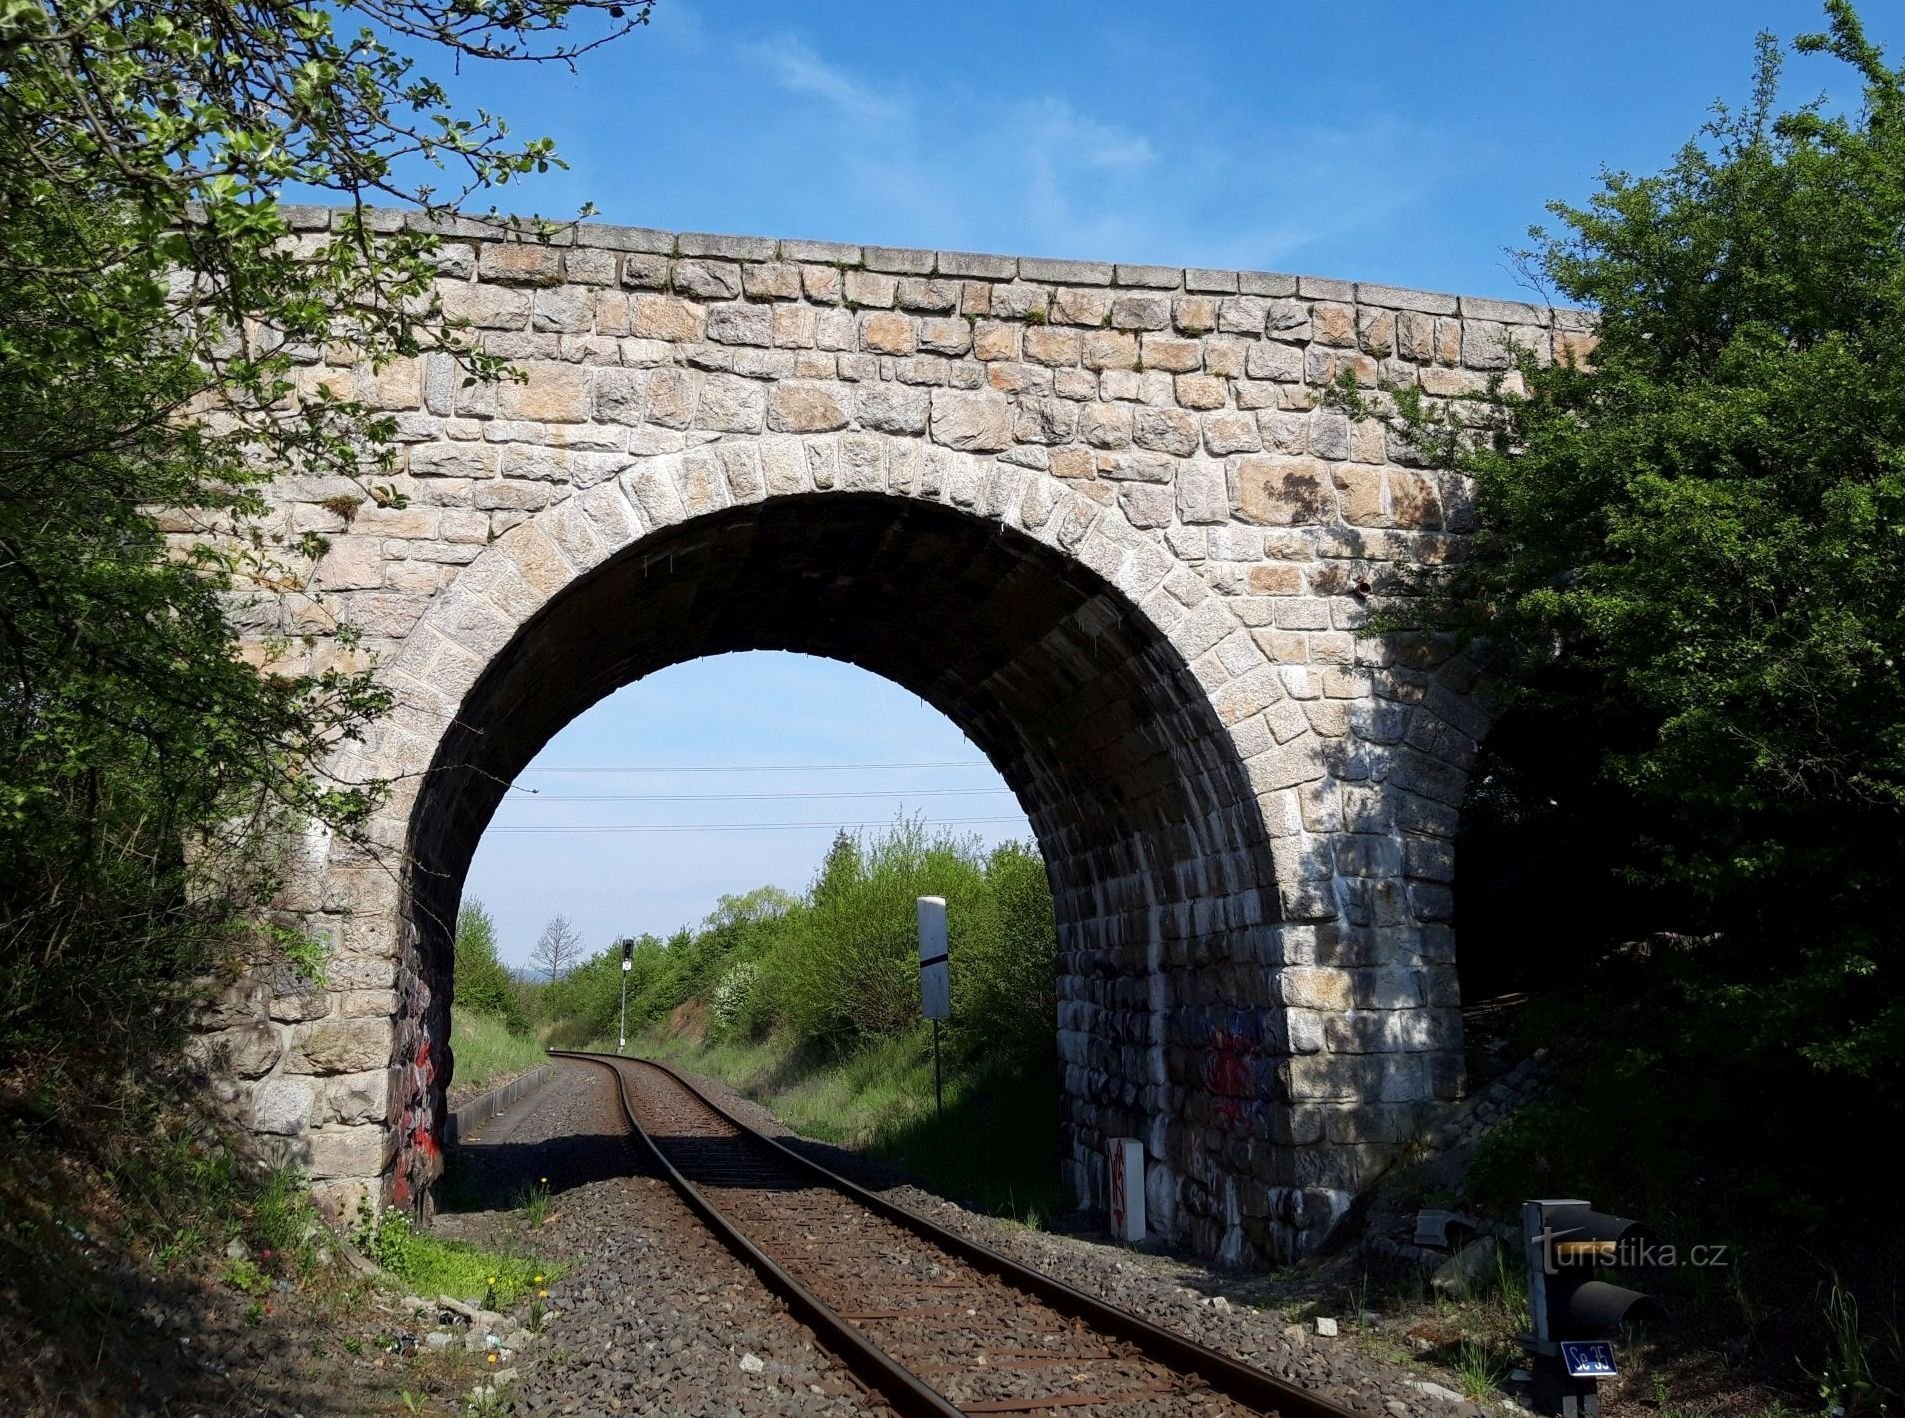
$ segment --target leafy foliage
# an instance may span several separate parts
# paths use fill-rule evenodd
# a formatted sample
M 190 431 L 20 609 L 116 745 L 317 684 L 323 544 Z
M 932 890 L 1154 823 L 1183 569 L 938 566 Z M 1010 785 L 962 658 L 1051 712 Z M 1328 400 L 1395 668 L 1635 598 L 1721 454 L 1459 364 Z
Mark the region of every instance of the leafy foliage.
M 879 833 L 838 835 L 804 900 L 769 886 L 740 896 L 724 896 L 698 931 L 680 930 L 665 943 L 648 935 L 636 941 L 628 983 L 630 1032 L 660 1024 L 684 1006 L 704 1006 L 712 1035 L 748 1041 L 783 1032 L 801 1046 L 843 1055 L 878 1040 L 907 1036 L 919 1027 L 916 897 L 937 894 L 948 901 L 953 1007 L 950 1042 L 961 1056 L 998 1063 L 1046 1059 L 1052 1052 L 1056 1017 L 1056 927 L 1043 862 L 1030 845 L 1005 844 L 984 855 L 971 840 L 928 833 L 921 823 L 904 820 Z M 578 1044 L 616 1034 L 622 981 L 620 947 L 609 947 L 543 991 L 554 1042 Z
M 453 1007 L 459 1011 L 469 1009 L 486 1012 L 504 1020 L 512 1033 L 526 1034 L 531 1023 L 516 982 L 501 960 L 494 919 L 479 899 L 466 899 L 459 909 L 454 948 Z
M 1524 357 L 1487 395 L 1438 407 L 1413 389 L 1392 388 L 1381 401 L 1335 391 L 1358 414 L 1388 413 L 1426 461 L 1472 477 L 1478 526 L 1462 563 L 1419 574 L 1431 626 L 1457 631 L 1482 654 L 1508 707 L 1471 788 L 1458 928 L 1492 919 L 1471 872 L 1478 843 L 1495 857 L 1490 871 L 1553 919 L 1556 898 L 1593 904 L 1531 952 L 1525 913 L 1513 926 L 1519 955 L 1557 954 L 1571 976 L 1565 1019 L 1549 1018 L 1547 1040 L 1569 1039 L 1555 1099 L 1497 1138 L 1476 1177 L 1492 1198 L 1569 1193 L 1683 1224 L 1685 1238 L 1747 1241 L 1769 1296 L 1808 1284 L 1781 1266 L 1812 1267 L 1799 1250 L 1851 1234 L 1857 1218 L 1890 1216 L 1878 1177 L 1834 1152 L 1833 1141 L 1897 1129 L 1905 1061 L 1905 921 L 1894 904 L 1905 856 L 1905 332 L 1905 79 L 1867 39 L 1850 3 L 1828 0 L 1828 32 L 1798 39 L 1798 52 L 1836 57 L 1863 97 L 1840 113 L 1820 103 L 1780 111 L 1781 47 L 1763 35 L 1751 101 L 1714 118 L 1657 176 L 1610 173 L 1586 206 L 1554 205 L 1559 233 L 1537 232 L 1530 270 L 1595 315 L 1597 342 L 1586 360 Z M 1863 1245 L 1857 1264 L 1875 1278 L 1894 1248 Z M 1395 607 L 1384 627 L 1404 628 L 1412 612 Z
M 1567 232 L 1541 237 L 1531 261 L 1566 296 L 1597 311 L 1599 341 L 1589 362 L 1523 360 L 1514 381 L 1451 415 L 1410 390 L 1394 390 L 1401 423 L 1429 458 L 1473 476 L 1480 526 L 1461 565 L 1424 577 L 1447 624 L 1485 640 L 1514 712 L 1568 725 L 1563 753 L 1589 759 L 1600 811 L 1626 824 L 1609 871 L 1655 891 L 1656 925 L 1717 942 L 1709 1005 L 1730 1009 L 1763 1047 L 1791 1047 L 1820 1072 L 1890 1078 L 1905 1056 L 1900 919 L 1890 900 L 1905 854 L 1905 615 L 1896 592 L 1905 576 L 1905 140 L 1905 80 L 1865 38 L 1850 4 L 1832 0 L 1830 33 L 1800 38 L 1797 49 L 1837 56 L 1864 87 L 1857 112 L 1775 111 L 1781 51 L 1763 36 L 1753 100 L 1736 114 L 1723 109 L 1659 176 L 1611 175 L 1588 207 L 1554 206 Z M 1490 784 L 1509 812 L 1529 809 L 1507 766 Z M 1522 735 L 1523 752 L 1540 752 L 1541 735 Z
M 289 922 L 256 924 L 284 869 L 271 845 L 279 830 L 311 818 L 349 836 L 367 820 L 377 788 L 328 780 L 320 766 L 387 706 L 356 633 L 308 587 L 324 536 L 270 517 L 262 491 L 275 474 L 327 480 L 340 508 L 401 505 L 379 379 L 390 363 L 441 350 L 475 380 L 507 372 L 443 315 L 435 295 L 434 229 L 373 218 L 367 200 L 411 200 L 441 218 L 451 203 L 555 162 L 547 142 L 512 143 L 499 119 L 456 115 L 445 89 L 416 67 L 430 50 L 477 58 L 567 57 L 647 17 L 647 4 L 540 0 L 500 7 L 455 0 L 355 0 L 319 10 L 273 1 L 243 8 L 13 0 L 0 7 L 0 426 L 0 894 L 0 1051 L 78 1046 L 117 1055 L 172 1043 L 188 982 L 241 952 L 281 953 L 314 964 Z M 299 230 L 279 197 L 291 187 L 339 200 L 348 212 L 327 230 Z M 587 36 L 564 28 L 593 12 L 606 20 Z M 334 647 L 317 654 L 307 635 L 322 629 Z

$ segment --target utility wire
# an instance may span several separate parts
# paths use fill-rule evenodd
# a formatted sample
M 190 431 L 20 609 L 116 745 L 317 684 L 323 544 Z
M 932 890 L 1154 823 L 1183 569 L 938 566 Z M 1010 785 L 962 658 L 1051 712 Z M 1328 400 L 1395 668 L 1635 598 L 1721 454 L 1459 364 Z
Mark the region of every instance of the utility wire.
M 817 821 L 770 823 L 735 823 L 539 826 L 492 826 L 486 830 L 491 834 L 546 834 L 563 833 L 596 834 L 767 831 L 806 829 L 850 830 L 893 826 L 891 820 L 853 822 Z M 984 816 L 922 821 L 920 825 L 930 827 L 1017 823 L 1025 819 L 1012 816 Z
M 746 772 L 867 771 L 897 769 L 938 769 L 943 768 L 976 769 L 993 767 L 986 759 L 872 763 L 754 764 L 718 765 L 645 766 L 628 768 L 534 768 L 522 770 L 526 773 L 563 775 L 599 775 Z
M 561 794 L 536 793 L 533 800 L 540 802 L 708 802 L 833 799 L 862 799 L 874 797 L 970 796 L 1008 794 L 1012 791 L 1005 787 L 976 788 L 874 789 L 855 791 L 795 791 L 752 793 L 663 794 Z

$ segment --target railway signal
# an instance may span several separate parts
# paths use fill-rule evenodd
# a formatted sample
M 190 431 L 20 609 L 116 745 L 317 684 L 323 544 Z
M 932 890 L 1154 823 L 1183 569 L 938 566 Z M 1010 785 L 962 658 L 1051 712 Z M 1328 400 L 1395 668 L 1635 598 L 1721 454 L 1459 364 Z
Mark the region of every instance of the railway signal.
M 622 949 L 621 978 L 621 1006 L 618 1053 L 625 1052 L 627 1043 L 626 1030 L 626 1001 L 628 980 L 632 967 L 633 938 L 625 937 L 619 941 Z
M 1602 1266 L 1631 1266 L 1643 1264 L 1652 1233 L 1640 1223 L 1596 1211 L 1589 1202 L 1575 1199 L 1528 1200 L 1523 1206 L 1523 1238 L 1528 1267 L 1532 1332 L 1520 1338 L 1532 1361 L 1534 1403 L 1537 1410 L 1567 1418 L 1597 1418 L 1599 1379 L 1618 1374 L 1618 1361 L 1611 1338 L 1627 1323 L 1664 1318 L 1661 1305 L 1646 1294 L 1594 1278 Z

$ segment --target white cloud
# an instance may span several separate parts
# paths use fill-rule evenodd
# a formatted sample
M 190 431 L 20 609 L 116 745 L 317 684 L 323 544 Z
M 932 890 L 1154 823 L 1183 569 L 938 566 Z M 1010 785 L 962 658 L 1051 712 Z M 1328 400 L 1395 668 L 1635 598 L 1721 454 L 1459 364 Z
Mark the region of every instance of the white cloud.
M 1378 114 L 1333 125 L 1307 124 L 1254 132 L 1248 143 L 1212 142 L 1188 128 L 1200 119 L 1157 120 L 1142 130 L 1058 93 L 918 92 L 872 83 L 793 36 L 742 48 L 742 57 L 794 100 L 779 106 L 781 121 L 812 155 L 813 180 L 839 192 L 839 228 L 811 235 L 1067 256 L 1281 269 L 1311 259 L 1330 240 L 1382 227 L 1429 191 L 1450 158 L 1449 144 L 1432 130 Z
M 817 97 L 847 117 L 864 120 L 890 120 L 901 114 L 903 106 L 822 59 L 797 37 L 787 35 L 773 42 L 744 46 L 744 55 L 769 69 L 778 82 L 789 91 Z

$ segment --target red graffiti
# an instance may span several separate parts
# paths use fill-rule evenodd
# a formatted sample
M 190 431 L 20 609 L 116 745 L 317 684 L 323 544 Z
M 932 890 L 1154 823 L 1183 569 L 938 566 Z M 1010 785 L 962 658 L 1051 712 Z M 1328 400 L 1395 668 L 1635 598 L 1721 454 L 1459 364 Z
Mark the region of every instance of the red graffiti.
M 1214 1096 L 1213 1111 L 1220 1121 L 1233 1125 L 1243 1122 L 1255 1093 L 1255 1072 L 1252 1061 L 1259 1048 L 1254 1041 L 1225 1029 L 1214 1029 L 1202 1066 L 1202 1080 L 1206 1091 Z

